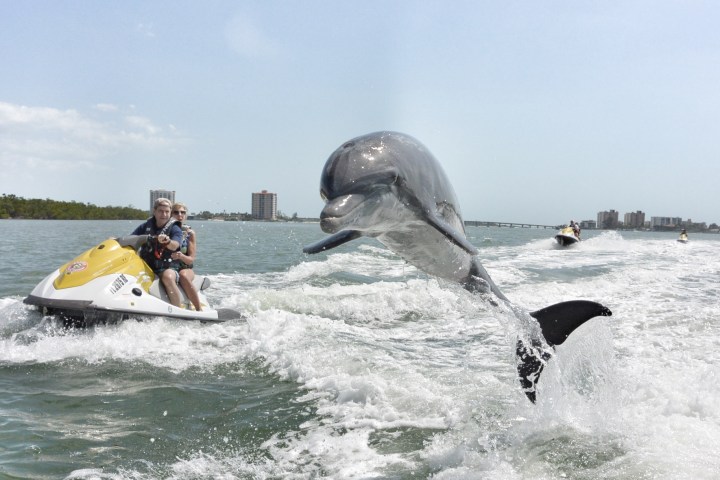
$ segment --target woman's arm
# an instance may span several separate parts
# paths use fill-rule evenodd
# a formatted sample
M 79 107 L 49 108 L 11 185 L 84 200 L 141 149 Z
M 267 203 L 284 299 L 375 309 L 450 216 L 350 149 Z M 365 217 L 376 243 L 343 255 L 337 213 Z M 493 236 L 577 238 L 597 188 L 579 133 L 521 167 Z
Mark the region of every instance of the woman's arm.
M 182 261 L 187 265 L 192 265 L 195 260 L 197 248 L 196 245 L 196 233 L 192 230 L 188 230 L 188 244 L 187 251 Z

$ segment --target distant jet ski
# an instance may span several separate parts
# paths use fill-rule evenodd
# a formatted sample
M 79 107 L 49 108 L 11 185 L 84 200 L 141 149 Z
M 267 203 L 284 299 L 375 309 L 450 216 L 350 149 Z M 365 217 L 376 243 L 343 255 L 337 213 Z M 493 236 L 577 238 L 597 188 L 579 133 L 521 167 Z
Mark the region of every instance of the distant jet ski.
M 683 230 L 680 235 L 677 241 L 683 243 L 688 243 L 689 239 L 687 234 L 685 230 Z
M 555 240 L 562 246 L 567 246 L 578 243 L 580 240 L 575 234 L 575 233 L 571 227 L 568 226 L 561 229 L 555 236 Z
M 219 322 L 241 318 L 240 312 L 228 309 L 214 309 L 210 306 L 204 292 L 210 285 L 209 279 L 197 274 L 193 282 L 199 294 L 202 311 L 196 311 L 180 287 L 181 307 L 173 306 L 159 280 L 151 269 L 138 254 L 138 249 L 152 237 L 148 235 L 133 235 L 109 239 L 90 249 L 45 277 L 24 300 L 25 304 L 36 306 L 45 314 L 61 316 L 67 325 L 90 326 L 99 323 L 112 323 L 129 318 L 159 316 L 182 320 L 195 320 L 205 322 Z

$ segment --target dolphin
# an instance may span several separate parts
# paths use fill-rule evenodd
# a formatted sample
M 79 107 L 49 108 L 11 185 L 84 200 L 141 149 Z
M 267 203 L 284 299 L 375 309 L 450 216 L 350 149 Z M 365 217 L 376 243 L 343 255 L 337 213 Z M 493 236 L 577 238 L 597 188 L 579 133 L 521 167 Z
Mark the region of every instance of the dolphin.
M 439 163 L 425 146 L 411 136 L 399 132 L 381 131 L 360 136 L 344 143 L 331 154 L 323 167 L 320 185 L 321 196 L 326 203 L 320 215 L 321 230 L 332 235 L 303 248 L 304 253 L 312 254 L 328 250 L 363 236 L 374 237 L 389 249 L 417 268 L 431 275 L 459 283 L 470 291 L 483 295 L 496 305 L 495 299 L 506 302 L 519 319 L 527 315 L 511 304 L 493 281 L 478 259 L 478 251 L 467 238 L 458 202 L 452 186 Z M 584 300 L 561 302 L 528 314 L 540 325 L 528 343 L 518 338 L 516 347 L 518 376 L 522 389 L 530 401 L 535 403 L 537 382 L 544 366 L 551 357 L 555 346 L 562 344 L 575 329 L 594 316 L 612 316 L 611 310 L 598 303 Z

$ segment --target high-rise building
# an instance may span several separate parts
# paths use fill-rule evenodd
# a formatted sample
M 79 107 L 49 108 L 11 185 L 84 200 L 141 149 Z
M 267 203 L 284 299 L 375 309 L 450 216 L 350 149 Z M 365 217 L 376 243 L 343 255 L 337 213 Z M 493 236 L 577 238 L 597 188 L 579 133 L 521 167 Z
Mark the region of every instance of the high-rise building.
M 170 200 L 171 204 L 175 202 L 175 191 L 172 191 L 159 189 L 157 190 L 150 190 L 150 204 L 149 210 L 152 215 L 154 202 L 159 198 L 166 198 Z
M 277 194 L 268 192 L 267 190 L 263 190 L 258 193 L 252 193 L 252 207 L 251 214 L 253 219 L 272 220 L 277 220 Z
M 624 218 L 624 228 L 643 228 L 645 223 L 645 213 L 641 211 L 637 211 L 635 212 L 625 213 Z
M 616 211 L 611 209 L 608 213 L 608 211 L 598 212 L 597 217 L 597 222 L 598 228 L 605 229 L 616 229 L 618 226 L 618 219 L 619 213 Z
M 651 217 L 651 222 L 650 226 L 654 229 L 663 228 L 674 228 L 680 226 L 682 223 L 682 219 L 679 217 Z

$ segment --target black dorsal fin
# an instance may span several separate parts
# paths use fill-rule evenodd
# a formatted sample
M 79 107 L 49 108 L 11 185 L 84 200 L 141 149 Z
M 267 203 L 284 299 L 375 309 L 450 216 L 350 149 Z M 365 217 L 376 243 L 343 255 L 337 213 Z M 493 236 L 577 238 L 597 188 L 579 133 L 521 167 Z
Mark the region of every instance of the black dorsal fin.
M 537 311 L 529 313 L 532 317 L 536 318 L 540 325 L 544 337 L 548 344 L 553 346 L 562 344 L 573 331 L 588 320 L 597 316 L 611 316 L 612 312 L 607 307 L 595 302 L 584 300 L 573 300 L 552 305 Z

